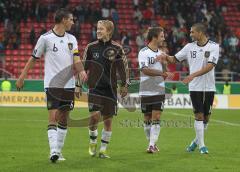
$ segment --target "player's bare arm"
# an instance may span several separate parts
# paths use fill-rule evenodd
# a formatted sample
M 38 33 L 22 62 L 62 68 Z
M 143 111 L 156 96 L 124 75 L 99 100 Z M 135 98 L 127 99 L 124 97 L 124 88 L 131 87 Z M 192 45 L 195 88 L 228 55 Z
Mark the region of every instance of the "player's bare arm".
M 176 56 L 170 56 L 164 53 L 162 54 L 161 54 L 158 56 L 157 56 L 155 60 L 162 63 L 168 62 L 166 63 L 170 64 L 177 63 L 177 61 L 175 57 Z
M 75 94 L 77 98 L 81 98 L 80 97 L 82 94 L 82 88 L 83 82 L 86 82 L 88 78 L 88 77 L 85 71 L 83 70 L 77 74 L 76 77 L 75 90 Z
M 76 77 L 75 94 L 77 98 L 81 98 L 80 97 L 82 94 L 82 82 L 86 82 L 88 78 L 83 66 L 83 64 L 80 58 L 80 56 L 78 50 L 74 50 L 73 59 L 74 57 L 74 69 L 75 69 L 77 73 Z
M 163 68 L 163 71 L 166 72 L 167 72 L 168 76 L 169 77 L 163 79 L 167 79 L 172 80 L 174 77 L 174 71 L 173 73 L 169 71 L 168 66 L 167 67 L 168 63 L 167 62 L 163 62 L 162 64 Z
M 80 78 L 84 83 L 87 79 L 87 75 L 84 69 L 82 62 L 78 53 L 74 53 L 74 67 L 77 72 L 79 75 Z
M 152 69 L 145 67 L 141 69 L 143 70 L 142 71 L 145 75 L 152 76 L 162 76 L 164 79 L 169 78 L 167 79 L 172 79 L 174 75 L 173 73 L 169 72 L 164 72 L 156 69 Z
M 79 74 L 76 75 L 75 91 L 75 95 L 77 98 L 81 98 L 80 97 L 82 94 L 82 84 Z
M 214 68 L 214 64 L 210 63 L 208 63 L 207 66 L 203 67 L 202 69 L 198 71 L 193 73 L 185 78 L 183 81 L 184 84 L 186 84 L 192 81 L 194 78 L 205 74 L 212 70 Z
M 36 61 L 36 59 L 32 57 L 28 60 L 28 61 L 23 70 L 20 76 L 16 82 L 16 87 L 19 92 L 23 87 L 24 85 L 24 80 L 26 77 L 28 72 L 34 65 Z

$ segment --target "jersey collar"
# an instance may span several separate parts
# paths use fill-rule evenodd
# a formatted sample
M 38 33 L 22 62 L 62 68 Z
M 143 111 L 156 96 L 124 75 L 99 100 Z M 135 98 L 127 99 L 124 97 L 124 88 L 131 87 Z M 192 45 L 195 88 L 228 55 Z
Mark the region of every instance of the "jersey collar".
M 103 42 L 102 40 L 98 40 L 99 42 L 100 43 L 105 45 L 109 45 L 110 44 L 112 40 L 110 39 L 109 41 Z
M 65 36 L 65 32 L 63 35 L 58 35 L 57 32 L 56 34 L 52 28 L 52 32 L 58 37 L 64 37 Z
M 150 50 L 156 53 L 160 50 L 156 49 L 158 50 L 156 51 L 152 49 L 148 46 L 147 46 Z
M 203 46 L 207 45 L 208 41 L 209 42 L 209 38 L 204 45 L 199 45 L 197 41 L 197 46 L 201 47 L 205 47 Z

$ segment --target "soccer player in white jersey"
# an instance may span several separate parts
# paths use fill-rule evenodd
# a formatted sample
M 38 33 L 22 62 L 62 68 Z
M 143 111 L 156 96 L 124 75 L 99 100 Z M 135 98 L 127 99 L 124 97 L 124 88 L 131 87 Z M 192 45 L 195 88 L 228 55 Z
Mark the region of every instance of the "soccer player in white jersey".
M 72 25 L 74 24 L 73 19 L 73 15 L 68 10 L 64 9 L 58 9 L 55 14 L 55 25 L 53 29 L 46 33 L 40 36 L 34 49 L 32 56 L 28 61 L 19 78 L 16 83 L 16 87 L 20 90 L 24 84 L 24 79 L 27 75 L 28 71 L 32 68 L 36 61 L 40 59 L 43 55 L 45 59 L 44 86 L 47 98 L 47 106 L 49 114 L 48 137 L 49 144 L 50 148 L 50 161 L 55 162 L 58 160 L 64 160 L 62 156 L 61 152 L 67 132 L 67 120 L 69 115 L 69 111 L 73 109 L 74 105 L 74 96 L 75 80 L 73 74 L 73 68 L 78 72 L 81 79 L 85 81 L 87 79 L 87 75 L 83 69 L 83 66 L 79 56 L 77 40 L 74 36 L 66 32 L 70 30 Z M 59 78 L 57 82 L 64 84 L 59 86 L 58 83 L 52 83 L 61 72 L 65 75 Z M 70 77 L 64 81 L 64 76 Z
M 195 138 L 187 148 L 187 151 L 190 152 L 194 151 L 198 146 L 201 154 L 208 154 L 208 150 L 204 143 L 204 127 L 206 128 L 211 112 L 213 102 L 214 98 L 214 94 L 216 90 L 215 85 L 215 78 L 214 69 L 218 61 L 219 57 L 219 44 L 216 43 L 208 39 L 207 34 L 207 28 L 204 24 L 200 23 L 195 23 L 191 28 L 190 35 L 194 42 L 190 43 L 186 45 L 174 56 L 163 55 L 158 57 L 158 61 L 162 61 L 166 60 L 170 63 L 175 63 L 180 61 L 187 60 L 189 65 L 190 75 L 186 77 L 183 81 L 184 85 L 189 83 L 190 96 L 192 101 L 193 109 L 195 116 L 195 121 L 194 125 L 196 136 Z
M 164 79 L 168 77 L 170 78 L 174 77 L 172 73 L 166 72 L 163 71 L 163 65 L 159 62 L 155 60 L 157 56 L 163 53 L 159 48 L 160 44 L 165 40 L 164 36 L 164 32 L 163 28 L 159 27 L 151 27 L 148 32 L 147 38 L 149 42 L 147 46 L 141 49 L 138 55 L 139 66 L 141 71 L 140 84 L 139 94 L 141 97 L 141 109 L 144 116 L 144 129 L 147 139 L 149 143 L 147 150 L 148 153 L 154 153 L 159 151 L 159 150 L 156 144 L 160 133 L 160 120 L 161 112 L 163 111 L 163 107 L 165 98 L 165 88 Z

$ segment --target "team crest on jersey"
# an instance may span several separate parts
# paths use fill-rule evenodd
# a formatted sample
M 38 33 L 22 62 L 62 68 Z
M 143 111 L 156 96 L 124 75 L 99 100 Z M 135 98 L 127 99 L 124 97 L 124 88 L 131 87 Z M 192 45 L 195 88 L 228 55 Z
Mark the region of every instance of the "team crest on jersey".
M 68 43 L 68 47 L 70 51 L 71 50 L 73 49 L 73 43 Z
M 98 52 L 94 52 L 93 54 L 93 58 L 96 59 L 100 58 L 99 57 L 99 53 Z
M 210 51 L 205 51 L 205 55 L 204 53 L 205 58 L 208 58 L 210 55 Z

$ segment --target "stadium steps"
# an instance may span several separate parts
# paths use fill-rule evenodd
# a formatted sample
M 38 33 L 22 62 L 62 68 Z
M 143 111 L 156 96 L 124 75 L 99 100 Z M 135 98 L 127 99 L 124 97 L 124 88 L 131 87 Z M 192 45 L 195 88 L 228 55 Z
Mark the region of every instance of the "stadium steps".
M 33 46 L 29 42 L 30 33 L 33 27 L 35 32 L 36 38 L 38 38 L 42 29 L 46 27 L 47 30 L 50 30 L 54 24 L 52 20 L 53 16 L 53 13 L 49 13 L 46 22 L 42 22 L 38 23 L 35 19 L 28 18 L 26 24 L 22 21 L 20 24 L 21 40 L 22 44 L 20 46 L 18 50 L 12 50 L 8 45 L 6 52 L 5 51 L 6 57 L 6 69 L 13 73 L 14 76 L 17 77 L 23 69 L 25 64 L 31 55 Z M 133 22 L 133 18 L 134 8 L 132 1 L 124 0 L 120 0 L 122 1 L 117 1 L 117 5 L 116 5 L 120 20 L 119 21 L 118 29 L 120 34 L 123 30 L 131 33 L 133 39 L 130 41 L 131 53 L 127 56 L 132 63 L 131 67 L 137 68 L 138 66 L 137 55 L 138 51 L 135 39 L 136 34 L 140 31 L 137 24 Z M 84 23 L 80 25 L 79 48 L 82 55 L 83 51 L 90 39 L 92 24 L 88 23 Z M 36 65 L 33 70 L 30 71 L 27 78 L 38 78 L 40 79 L 43 75 L 44 65 L 41 65 L 41 68 Z M 85 0 L 69 0 L 70 7 L 75 7 L 81 3 L 85 3 Z M 54 4 L 57 1 L 53 0 L 41 0 L 42 3 Z M 0 23 L 0 32 L 4 31 L 3 27 L 3 23 Z M 100 0 L 94 2 L 95 5 L 100 6 Z M 41 64 L 44 64 L 44 59 L 41 59 Z M 31 0 L 24 0 L 30 3 Z M 160 19 L 157 15 L 156 20 Z
M 239 12 L 238 7 L 240 4 L 240 0 L 228 0 L 227 5 L 227 10 L 224 14 L 223 12 L 224 19 L 226 24 L 230 29 L 231 30 L 236 33 L 239 38 L 240 36 L 240 29 L 239 31 L 240 25 L 240 10 Z

